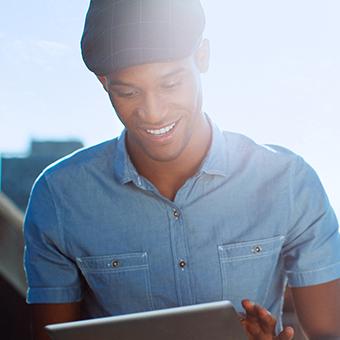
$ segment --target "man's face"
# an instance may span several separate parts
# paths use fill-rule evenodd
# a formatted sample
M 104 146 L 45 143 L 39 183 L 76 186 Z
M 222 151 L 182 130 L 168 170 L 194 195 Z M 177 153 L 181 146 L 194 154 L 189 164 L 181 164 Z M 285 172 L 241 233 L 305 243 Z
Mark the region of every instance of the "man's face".
M 117 114 L 127 130 L 127 145 L 130 155 L 137 157 L 143 156 L 153 160 L 162 162 L 174 160 L 179 157 L 191 142 L 193 134 L 198 133 L 204 119 L 201 109 L 202 100 L 200 74 L 207 66 L 202 50 L 187 58 L 177 61 L 165 63 L 156 63 L 134 66 L 124 69 L 106 77 L 99 77 L 109 95 Z

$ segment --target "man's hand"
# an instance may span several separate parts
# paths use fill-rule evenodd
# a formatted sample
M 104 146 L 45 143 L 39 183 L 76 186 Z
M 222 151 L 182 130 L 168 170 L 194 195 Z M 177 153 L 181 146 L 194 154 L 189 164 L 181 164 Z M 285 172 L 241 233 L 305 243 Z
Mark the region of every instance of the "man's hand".
M 271 313 L 264 308 L 258 305 L 253 303 L 249 300 L 243 300 L 242 303 L 246 313 L 243 315 L 244 317 L 241 321 L 245 329 L 250 340 L 292 340 L 294 335 L 294 331 L 292 327 L 285 327 L 283 331 L 277 336 L 275 332 L 276 320 L 271 314 Z

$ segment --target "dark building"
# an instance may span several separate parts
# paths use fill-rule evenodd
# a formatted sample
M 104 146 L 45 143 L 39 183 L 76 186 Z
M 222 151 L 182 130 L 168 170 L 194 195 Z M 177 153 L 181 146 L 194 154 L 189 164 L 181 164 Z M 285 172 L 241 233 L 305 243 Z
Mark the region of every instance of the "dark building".
M 26 208 L 30 192 L 30 191 L 34 181 L 44 168 L 58 159 L 84 146 L 80 141 L 48 141 L 44 142 L 36 141 L 31 142 L 30 154 L 26 157 L 12 156 L 3 156 L 0 162 L 1 166 L 0 172 L 1 176 L 1 189 L 23 212 Z

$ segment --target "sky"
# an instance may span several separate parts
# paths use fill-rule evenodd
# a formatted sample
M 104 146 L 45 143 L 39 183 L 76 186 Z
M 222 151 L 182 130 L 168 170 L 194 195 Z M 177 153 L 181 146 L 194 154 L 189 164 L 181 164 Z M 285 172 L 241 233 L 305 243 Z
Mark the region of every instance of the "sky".
M 204 109 L 221 128 L 245 134 L 259 143 L 280 144 L 303 156 L 318 172 L 338 216 L 340 216 L 340 128 L 340 46 L 339 42 L 340 22 L 340 1 L 336 0 L 265 0 L 202 0 L 207 20 L 205 35 L 210 41 L 211 53 L 210 69 L 202 78 L 204 89 Z M 91 145 L 118 135 L 122 128 L 105 93 L 94 75 L 87 70 L 81 59 L 79 44 L 89 0 L 38 0 L 32 1 L 13 0 L 2 3 L 0 18 L 0 154 L 24 154 L 29 151 L 30 139 L 47 140 L 79 139 L 86 145 Z

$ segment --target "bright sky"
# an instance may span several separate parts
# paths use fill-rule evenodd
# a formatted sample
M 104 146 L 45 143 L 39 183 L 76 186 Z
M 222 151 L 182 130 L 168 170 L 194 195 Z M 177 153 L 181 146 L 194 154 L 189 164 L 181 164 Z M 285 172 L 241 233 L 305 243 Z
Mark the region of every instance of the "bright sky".
M 203 78 L 205 93 L 204 108 L 222 128 L 243 133 L 261 143 L 281 144 L 300 154 L 317 170 L 337 213 L 340 218 L 340 142 L 340 46 L 339 42 L 340 22 L 340 1 L 336 0 L 256 0 L 202 0 L 207 16 L 206 36 L 211 40 L 211 68 Z M 32 1 L 12 0 L 2 3 L 0 17 L 0 152 L 21 153 L 27 151 L 29 139 L 59 139 L 74 137 L 83 140 L 87 146 L 118 135 L 121 127 L 101 86 L 82 63 L 79 46 L 85 16 L 89 1 L 79 0 L 38 0 Z

